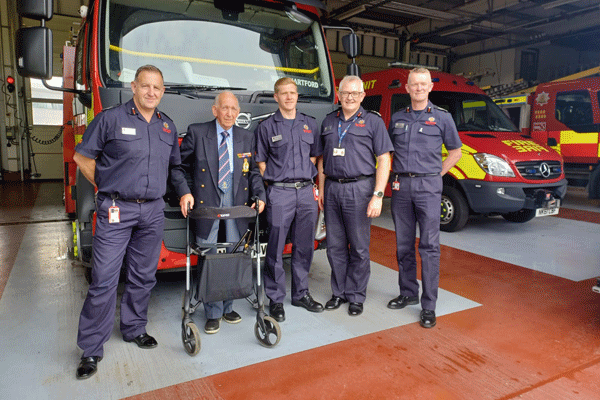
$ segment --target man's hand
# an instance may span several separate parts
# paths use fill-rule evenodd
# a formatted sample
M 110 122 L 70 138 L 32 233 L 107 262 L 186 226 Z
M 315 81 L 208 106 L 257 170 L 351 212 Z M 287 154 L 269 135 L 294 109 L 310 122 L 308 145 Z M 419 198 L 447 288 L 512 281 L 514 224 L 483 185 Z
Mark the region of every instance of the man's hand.
M 380 216 L 382 207 L 382 201 L 383 199 L 379 197 L 374 195 L 368 205 L 367 212 L 367 216 L 370 218 L 375 218 Z
M 258 200 L 258 208 L 259 214 L 263 212 L 265 207 L 265 202 L 261 201 L 263 200 Z M 252 204 L 251 208 L 255 209 L 256 205 L 256 203 Z
M 194 203 L 194 197 L 189 193 L 181 197 L 179 204 L 180 204 L 181 210 L 182 213 L 184 217 L 187 217 L 188 208 L 189 210 L 193 209 Z

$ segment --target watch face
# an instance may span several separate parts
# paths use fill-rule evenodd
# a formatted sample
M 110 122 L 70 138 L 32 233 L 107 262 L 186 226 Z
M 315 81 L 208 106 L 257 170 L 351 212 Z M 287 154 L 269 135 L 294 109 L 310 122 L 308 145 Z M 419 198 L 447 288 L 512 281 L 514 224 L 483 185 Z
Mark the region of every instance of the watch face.
M 381 191 L 376 191 L 375 190 L 374 195 L 381 198 L 382 196 L 383 198 L 384 193 Z

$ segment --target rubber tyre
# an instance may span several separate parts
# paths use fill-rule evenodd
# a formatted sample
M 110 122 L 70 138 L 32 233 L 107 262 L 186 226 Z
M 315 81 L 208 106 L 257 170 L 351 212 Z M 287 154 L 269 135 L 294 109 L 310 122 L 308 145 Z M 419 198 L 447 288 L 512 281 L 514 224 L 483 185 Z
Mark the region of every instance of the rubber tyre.
M 469 208 L 466 200 L 460 191 L 454 187 L 444 186 L 442 193 L 441 206 L 441 211 L 440 230 L 447 232 L 455 232 L 461 230 L 467 223 L 469 216 Z
M 193 356 L 197 355 L 200 351 L 201 347 L 201 340 L 199 331 L 196 325 L 192 322 L 188 322 L 182 329 L 182 340 L 184 349 L 188 355 Z
M 529 221 L 535 218 L 536 210 L 534 209 L 523 209 L 518 211 L 504 214 L 501 216 L 506 220 L 511 222 L 520 223 L 524 223 Z
M 263 332 L 260 327 L 258 320 L 255 324 L 254 329 L 255 336 L 261 345 L 265 347 L 270 348 L 276 346 L 279 342 L 281 338 L 281 331 L 280 327 L 278 323 L 275 319 L 270 316 L 265 316 L 264 321 L 268 332 Z

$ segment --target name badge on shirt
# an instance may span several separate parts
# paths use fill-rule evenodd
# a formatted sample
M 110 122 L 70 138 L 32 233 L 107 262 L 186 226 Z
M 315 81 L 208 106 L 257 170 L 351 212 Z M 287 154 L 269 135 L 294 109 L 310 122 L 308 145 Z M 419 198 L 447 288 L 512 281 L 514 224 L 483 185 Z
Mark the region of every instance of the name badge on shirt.
M 345 148 L 333 148 L 333 156 L 345 156 Z
M 273 136 L 272 138 L 272 142 L 274 143 L 282 140 L 282 136 L 281 134 L 279 135 Z
M 134 128 L 127 128 L 123 127 L 122 130 L 122 134 L 125 135 L 136 135 L 136 129 Z
M 405 123 L 401 122 L 396 122 L 395 124 L 395 128 L 401 129 L 405 127 Z

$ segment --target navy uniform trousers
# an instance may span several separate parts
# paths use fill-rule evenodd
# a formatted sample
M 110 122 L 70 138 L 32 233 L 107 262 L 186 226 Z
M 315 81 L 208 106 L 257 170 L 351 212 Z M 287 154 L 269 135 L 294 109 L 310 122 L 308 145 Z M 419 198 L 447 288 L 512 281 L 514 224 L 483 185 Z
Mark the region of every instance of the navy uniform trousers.
M 129 202 L 121 200 L 114 200 L 120 211 L 120 222 L 108 224 L 108 210 L 113 201 L 110 197 L 98 196 L 97 203 L 97 218 L 93 244 L 93 256 L 92 279 L 80 317 L 77 344 L 84 352 L 82 357 L 103 356 L 103 345 L 110 337 L 114 326 L 117 294 L 120 272 L 125 256 L 126 280 L 124 292 L 122 296 L 120 314 L 120 330 L 125 340 L 130 340 L 146 332 L 147 313 L 151 290 L 156 282 L 156 273 L 163 235 L 164 219 L 164 202 L 162 198 L 142 203 Z
M 399 269 L 399 277 L 400 295 L 412 297 L 419 295 L 419 285 L 417 279 L 417 267 L 415 249 L 416 226 L 418 222 L 420 235 L 419 244 L 419 254 L 421 258 L 422 270 L 422 292 L 421 303 L 422 309 L 435 310 L 438 292 L 440 257 L 439 229 L 442 186 L 442 176 L 411 177 L 398 177 L 401 190 L 392 190 L 391 210 L 396 232 L 397 258 Z
M 270 185 L 267 189 L 267 219 L 270 229 L 266 257 L 266 272 L 264 277 L 265 291 L 272 303 L 282 303 L 286 293 L 286 285 L 285 272 L 283 266 L 283 252 L 286 242 L 287 235 L 290 230 L 291 242 L 293 243 L 291 263 L 292 283 L 292 300 L 298 300 L 308 293 L 308 276 L 314 253 L 314 238 L 318 212 L 318 204 L 314 197 L 313 186 L 309 184 L 299 189 L 282 187 Z
M 233 300 L 227 300 L 216 302 L 204 303 L 205 315 L 207 319 L 220 319 L 225 314 L 230 313 L 233 309 Z M 238 243 L 240 236 L 236 222 L 234 219 L 224 220 L 226 230 L 225 241 L 232 243 Z M 209 243 L 218 243 L 219 224 L 220 220 L 215 220 L 208 237 L 204 239 L 199 236 L 196 236 L 196 244 Z M 233 207 L 233 188 L 230 188 L 226 193 L 222 194 L 221 199 L 220 207 Z M 215 253 L 217 249 L 213 249 L 209 252 Z
M 327 256 L 332 269 L 331 282 L 333 295 L 354 302 L 362 303 L 365 301 L 367 285 L 370 277 L 370 234 L 371 218 L 367 217 L 367 207 L 373 195 L 375 177 L 354 182 L 341 183 L 327 179 L 325 183 L 325 195 L 324 202 L 325 222 L 327 230 Z

